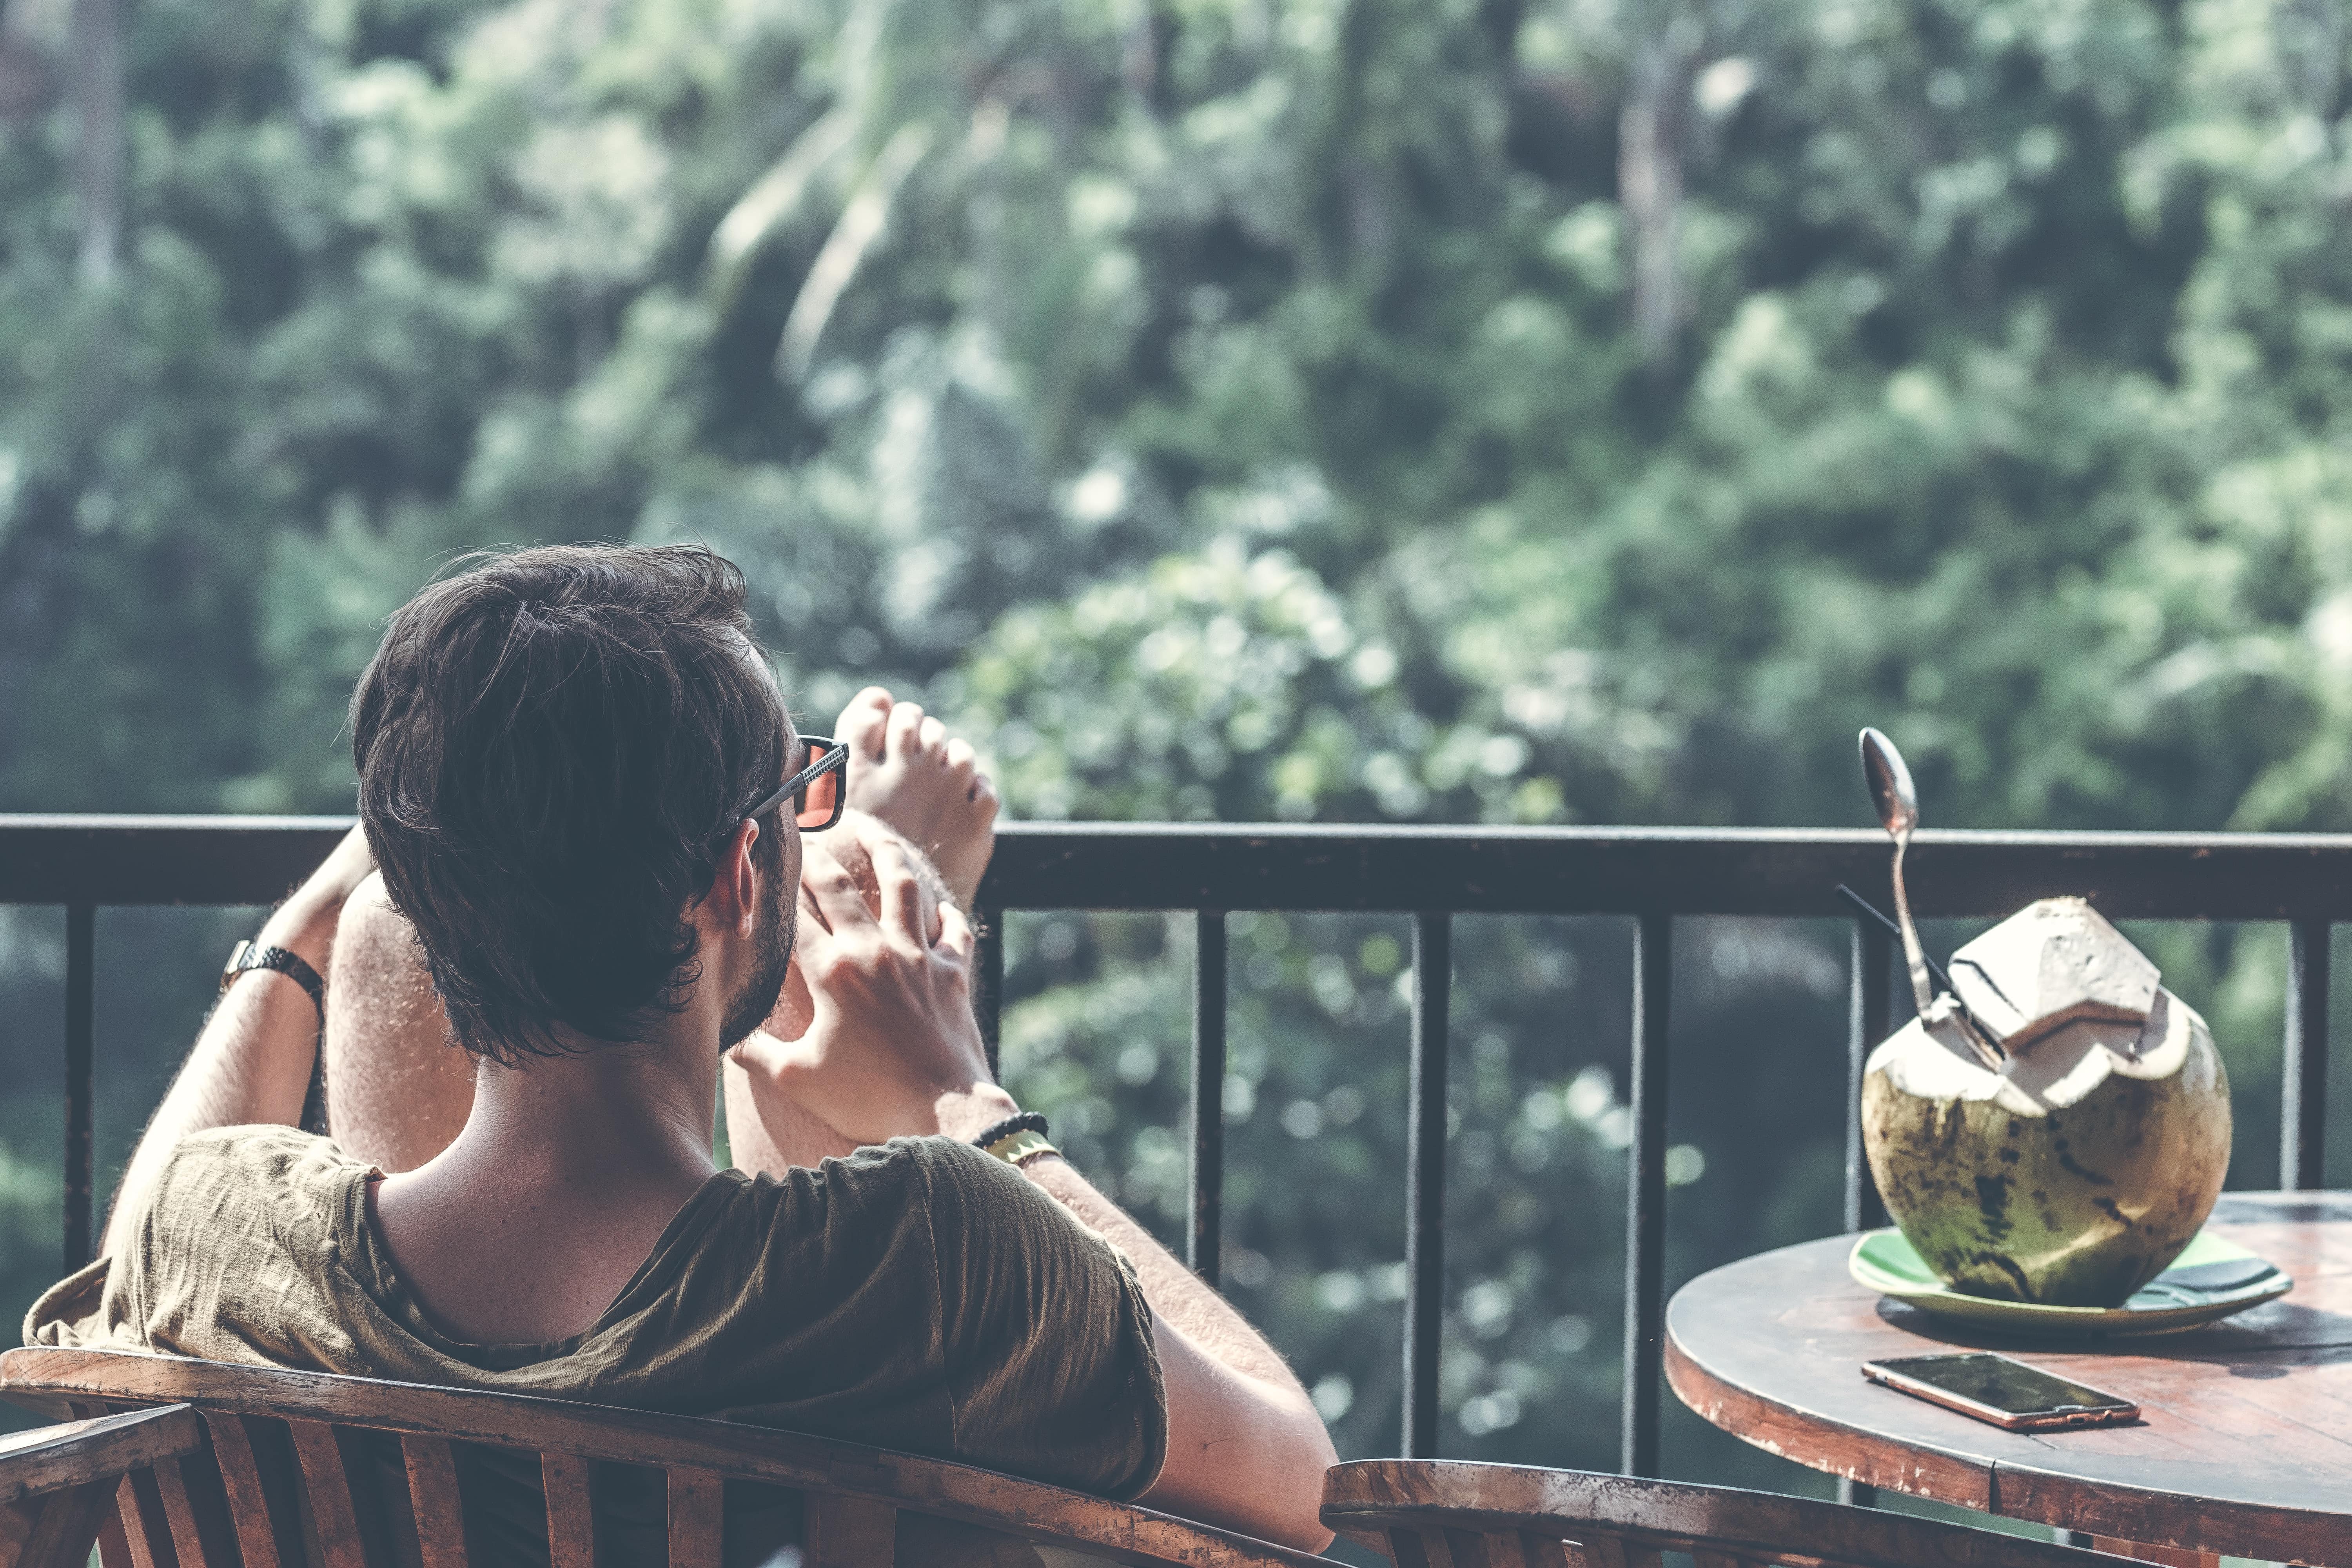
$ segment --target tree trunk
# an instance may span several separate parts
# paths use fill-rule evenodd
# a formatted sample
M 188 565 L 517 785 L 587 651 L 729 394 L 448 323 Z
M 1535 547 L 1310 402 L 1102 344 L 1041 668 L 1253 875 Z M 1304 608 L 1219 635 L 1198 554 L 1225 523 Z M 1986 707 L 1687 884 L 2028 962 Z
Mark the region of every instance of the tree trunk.
M 1628 226 L 1636 336 L 1646 362 L 1660 368 L 1670 361 L 1685 310 L 1679 269 L 1679 216 L 1683 198 L 1690 91 L 1689 55 L 1664 44 L 1653 44 L 1638 58 L 1620 125 L 1620 199 Z
M 85 286 L 99 288 L 111 283 L 119 265 L 122 237 L 124 148 L 121 0 L 75 0 L 72 25 L 71 95 L 75 129 L 74 174 L 82 226 L 79 274 Z
M 48 51 L 27 30 L 18 26 L 16 8 L 0 0 L 0 125 L 11 121 L 28 121 L 46 114 L 52 106 L 56 87 L 56 70 Z

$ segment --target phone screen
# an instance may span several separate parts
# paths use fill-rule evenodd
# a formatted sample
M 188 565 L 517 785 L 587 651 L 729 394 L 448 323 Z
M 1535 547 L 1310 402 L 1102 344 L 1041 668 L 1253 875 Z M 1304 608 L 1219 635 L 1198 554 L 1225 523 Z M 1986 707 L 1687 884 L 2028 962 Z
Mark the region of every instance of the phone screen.
M 1997 1354 L 1980 1352 L 1895 1358 L 1871 1363 L 1887 1371 L 2011 1415 L 2029 1415 L 2067 1406 L 2112 1409 L 2128 1407 L 2128 1402 Z

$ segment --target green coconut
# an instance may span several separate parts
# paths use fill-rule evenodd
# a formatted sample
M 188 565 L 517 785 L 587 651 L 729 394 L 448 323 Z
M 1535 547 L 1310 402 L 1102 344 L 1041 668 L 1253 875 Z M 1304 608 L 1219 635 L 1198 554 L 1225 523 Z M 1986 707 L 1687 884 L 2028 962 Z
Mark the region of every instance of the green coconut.
M 2205 1020 L 2171 993 L 2154 987 L 2145 1017 L 2077 1016 L 2034 1038 L 2017 1040 L 1995 1067 L 1971 1041 L 1949 996 L 1882 1044 L 1867 1063 L 1861 1111 L 1867 1159 L 1888 1210 L 1927 1266 L 1953 1288 L 1986 1297 L 2075 1306 L 2116 1306 L 2165 1268 L 2200 1228 L 2220 1194 L 2229 1160 L 2232 1126 L 2226 1074 Z

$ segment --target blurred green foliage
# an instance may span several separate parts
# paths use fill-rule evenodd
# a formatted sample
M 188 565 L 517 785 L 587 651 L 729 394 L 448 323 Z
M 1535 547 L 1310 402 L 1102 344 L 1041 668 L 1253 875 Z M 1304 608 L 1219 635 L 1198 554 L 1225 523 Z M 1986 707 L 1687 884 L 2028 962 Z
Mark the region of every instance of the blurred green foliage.
M 2352 298 L 2344 6 L 2326 0 L 148 0 L 130 16 L 127 249 L 112 281 L 79 277 L 65 0 L 7 0 L 0 30 L 0 810 L 345 810 L 341 707 L 383 615 L 457 552 L 526 540 L 703 538 L 743 563 L 801 704 L 820 717 L 868 679 L 921 697 L 982 742 L 1017 816 L 1809 825 L 1860 821 L 1850 736 L 1865 721 L 1898 736 L 1937 826 L 2352 828 Z M 1628 934 L 1615 922 L 1464 920 L 1458 943 L 1448 1452 L 1605 1467 L 1614 1459 Z M 1234 917 L 1229 1279 L 1298 1362 L 1351 1453 L 1394 1441 L 1407 922 L 1265 912 Z M 1677 940 L 1674 1275 L 1837 1225 L 1844 936 L 1795 922 L 1685 921 Z M 1007 1070 L 1105 1182 L 1171 1237 L 1181 1218 L 1189 921 L 1017 916 Z M 16 1301 L 46 1276 L 56 934 L 30 911 L 0 927 L 16 1093 L 0 1103 L 0 1268 Z M 2229 1043 L 2241 1098 L 2241 1184 L 2262 1184 L 2273 1146 L 2281 943 L 2274 931 L 2142 933 Z M 142 1093 L 184 1035 L 162 999 L 101 1041 Z M 1792 1479 L 1686 1421 L 1669 1435 L 1683 1473 Z

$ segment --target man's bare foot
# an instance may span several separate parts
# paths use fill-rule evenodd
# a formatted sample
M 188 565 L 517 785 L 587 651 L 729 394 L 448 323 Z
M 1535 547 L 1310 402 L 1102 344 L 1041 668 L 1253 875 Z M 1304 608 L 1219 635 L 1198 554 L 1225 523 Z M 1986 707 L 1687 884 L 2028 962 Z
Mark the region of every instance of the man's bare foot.
M 961 739 L 949 739 L 942 724 L 914 703 L 895 701 L 888 690 L 869 686 L 850 700 L 837 721 L 835 736 L 851 749 L 847 803 L 895 826 L 932 859 L 961 909 L 970 910 L 993 848 L 992 824 L 1001 805 L 991 780 L 977 770 L 973 748 Z

